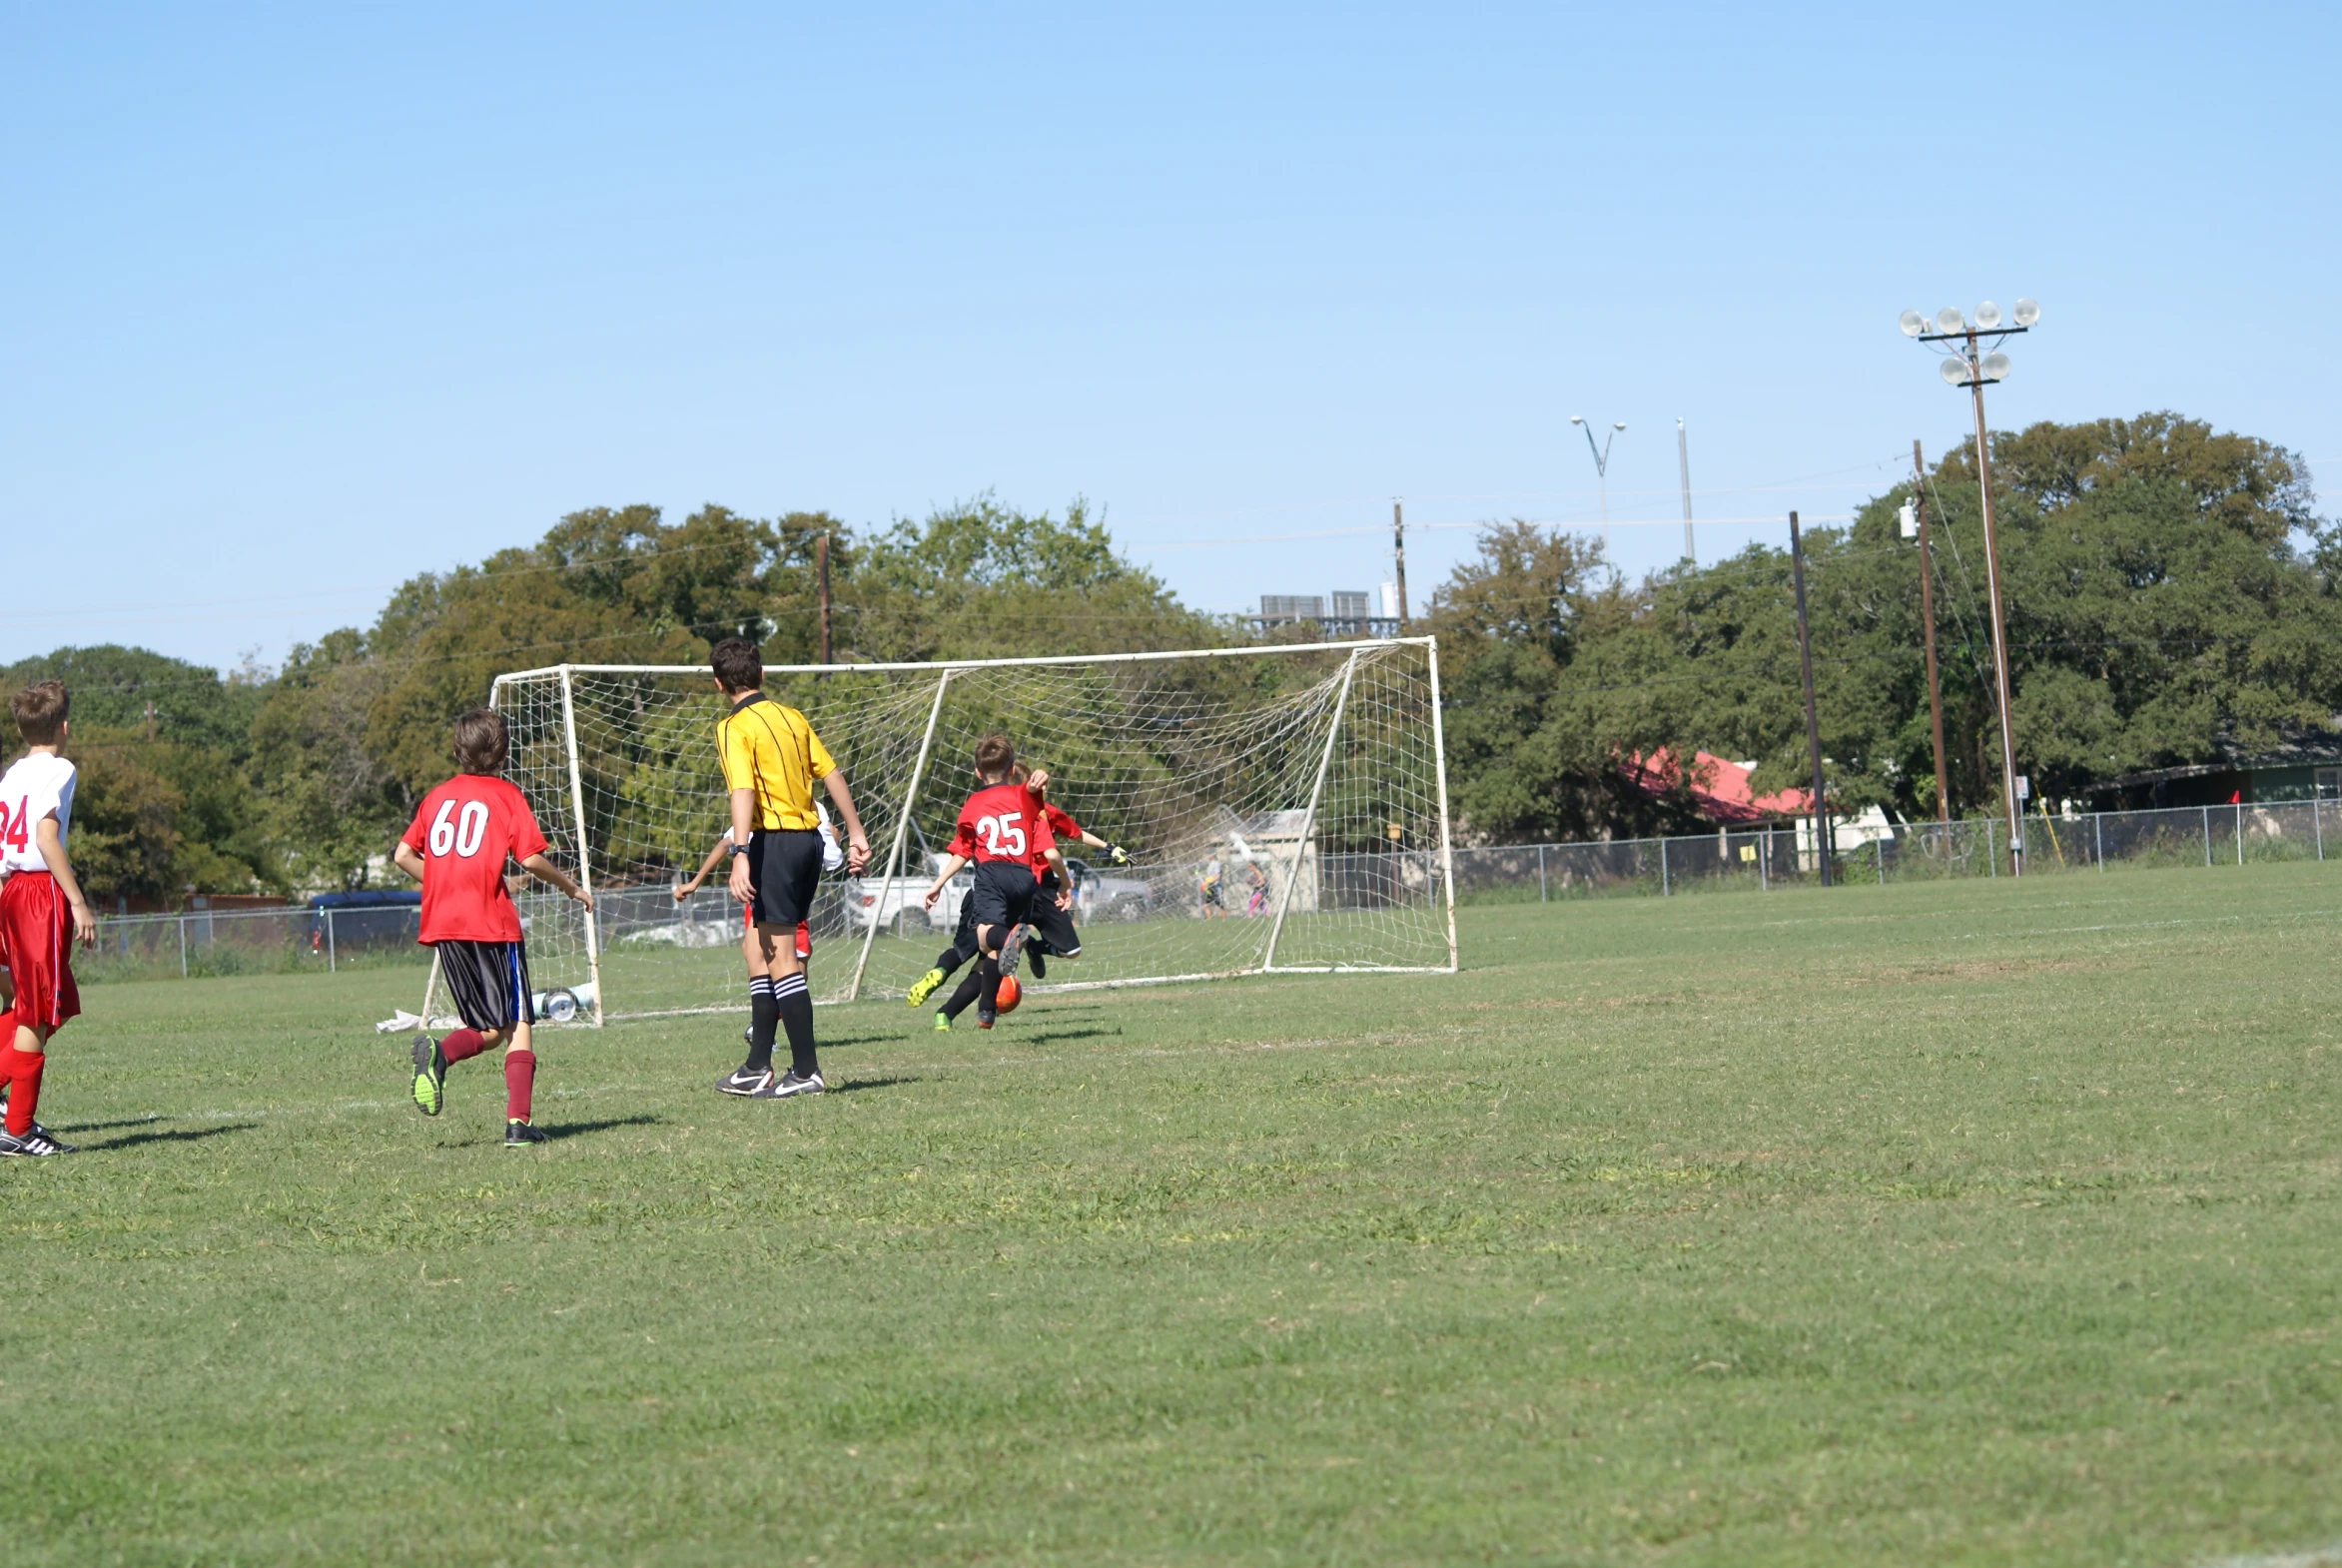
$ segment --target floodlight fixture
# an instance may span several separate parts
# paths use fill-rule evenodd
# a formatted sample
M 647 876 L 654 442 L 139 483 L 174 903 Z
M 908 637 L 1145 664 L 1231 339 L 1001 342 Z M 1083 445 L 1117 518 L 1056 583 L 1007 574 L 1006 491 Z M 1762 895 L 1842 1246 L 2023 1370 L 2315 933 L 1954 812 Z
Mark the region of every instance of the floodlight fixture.
M 1947 307 L 1937 313 L 1935 324 L 1939 334 L 1952 335 L 1963 332 L 1966 325 L 1960 313 L 1956 308 Z
M 1927 319 L 1915 310 L 1905 310 L 1899 320 L 1899 328 L 1905 336 L 1916 338 L 1926 331 L 1928 324 Z
M 2037 302 L 2029 298 L 2018 298 L 2013 307 L 2013 320 L 2016 327 L 2029 328 L 2038 322 L 2040 312 Z
M 1949 385 L 1957 387 L 1964 384 L 1968 377 L 1969 365 L 1963 358 L 1954 356 L 1941 361 L 1940 372 L 1943 380 Z
M 1975 325 L 1981 331 L 1991 331 L 2000 327 L 2001 315 L 1998 305 L 1988 300 L 1979 304 L 1974 314 Z
M 1995 351 L 1983 356 L 1978 367 L 1983 379 L 1996 383 L 2005 379 L 2010 372 L 2011 362 L 2006 354 Z

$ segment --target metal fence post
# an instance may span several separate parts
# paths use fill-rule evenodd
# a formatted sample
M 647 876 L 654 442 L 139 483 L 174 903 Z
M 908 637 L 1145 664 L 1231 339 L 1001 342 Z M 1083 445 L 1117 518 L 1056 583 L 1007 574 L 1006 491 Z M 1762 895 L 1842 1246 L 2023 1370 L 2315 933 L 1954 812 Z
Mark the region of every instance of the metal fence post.
M 1884 887 L 1884 859 L 1885 839 L 1874 839 L 1874 847 L 1878 863 L 1878 880 L 1880 885 Z
M 330 906 L 326 911 L 326 933 L 329 958 L 329 973 L 336 972 L 337 964 L 334 911 Z
M 2313 793 L 2313 827 L 2316 837 L 2316 851 L 2318 861 L 2322 863 L 2323 859 L 2321 802 L 2318 796 Z
M 188 978 L 187 928 L 185 915 L 181 912 L 177 921 L 182 978 Z
M 2103 813 L 2092 813 L 2096 865 L 2101 875 L 2104 870 L 2103 843 Z
M 1658 838 L 1659 848 L 1660 867 L 1662 874 L 1662 897 L 1669 896 L 1670 888 L 1667 846 L 1667 839 L 1663 836 Z
M 2236 860 L 2240 868 L 2244 863 L 2244 833 L 2241 816 L 2241 801 L 2235 802 L 2235 826 Z
M 1541 843 L 1538 847 L 1538 869 L 1541 904 L 1548 901 L 1546 861 L 1546 846 Z
M 1991 818 L 1985 820 L 1987 844 L 1987 865 L 1988 877 L 1996 877 L 1996 862 L 1997 852 L 1995 842 L 1995 824 Z
M 2211 844 L 2209 836 L 2208 804 L 2201 808 L 2204 852 L 2204 864 L 2208 868 L 2212 865 Z
M 1769 892 L 1769 863 L 1772 850 L 1773 830 L 1769 825 L 1762 834 L 1758 857 L 1760 872 L 1760 892 Z

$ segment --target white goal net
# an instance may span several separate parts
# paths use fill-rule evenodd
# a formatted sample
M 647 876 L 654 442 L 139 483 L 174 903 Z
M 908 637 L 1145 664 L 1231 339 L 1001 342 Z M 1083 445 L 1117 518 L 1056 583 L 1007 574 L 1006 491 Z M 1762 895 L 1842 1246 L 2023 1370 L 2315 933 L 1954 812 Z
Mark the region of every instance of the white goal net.
M 1078 843 L 1063 846 L 1075 867 L 1082 956 L 1053 963 L 1035 991 L 1285 971 L 1451 971 L 1456 966 L 1447 813 L 1433 639 L 1405 639 L 1053 659 L 767 668 L 764 692 L 803 711 L 845 772 L 874 852 L 864 875 L 825 874 L 815 911 L 809 980 L 819 1001 L 901 996 L 951 942 L 967 874 L 929 911 L 921 905 L 970 788 L 975 741 L 997 729 L 1013 739 L 1020 761 L 1051 773 L 1050 798 L 1090 833 L 1128 851 L 1127 866 Z M 694 895 L 675 897 L 730 822 L 712 731 L 725 706 L 704 666 L 559 666 L 498 676 L 489 700 L 511 723 L 510 778 L 525 792 L 550 843 L 549 854 L 595 892 L 594 916 L 534 883 L 518 892 L 534 981 L 560 1016 L 573 997 L 581 1021 L 745 1008 L 741 910 L 717 869 Z

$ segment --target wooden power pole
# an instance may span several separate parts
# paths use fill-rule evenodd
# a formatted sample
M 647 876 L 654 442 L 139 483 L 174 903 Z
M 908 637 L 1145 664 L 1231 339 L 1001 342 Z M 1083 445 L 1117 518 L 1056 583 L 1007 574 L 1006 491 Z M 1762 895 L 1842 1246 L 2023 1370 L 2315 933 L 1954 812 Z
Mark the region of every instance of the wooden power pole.
M 832 661 L 831 600 L 829 558 L 830 554 L 830 534 L 826 531 L 816 536 L 814 543 L 817 572 L 819 663 L 829 665 Z
M 1793 570 L 1806 721 L 1813 786 L 1814 838 L 1822 886 L 1830 886 L 1833 845 L 1825 797 L 1823 759 L 1819 732 L 1811 654 L 1805 576 L 1798 511 L 1793 510 L 1789 515 L 1792 544 Z
M 1933 579 L 1925 491 L 1925 472 L 1920 439 L 1914 438 L 1915 485 L 1914 500 L 1920 554 L 1923 620 L 1927 675 L 1932 724 L 1933 746 L 1940 822 L 1950 823 L 1948 775 L 1932 587 Z

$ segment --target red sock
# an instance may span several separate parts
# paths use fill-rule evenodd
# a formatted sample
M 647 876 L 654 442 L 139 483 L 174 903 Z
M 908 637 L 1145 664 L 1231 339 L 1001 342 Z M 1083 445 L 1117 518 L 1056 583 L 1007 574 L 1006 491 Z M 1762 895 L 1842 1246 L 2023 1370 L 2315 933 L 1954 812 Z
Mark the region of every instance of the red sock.
M 506 1053 L 503 1066 L 507 1090 L 507 1121 L 528 1121 L 531 1116 L 531 1095 L 535 1065 L 534 1054 L 525 1050 L 513 1050 Z
M 21 1137 L 32 1131 L 45 1058 L 45 1054 L 27 1054 L 12 1048 L 10 1054 L 10 1087 L 5 1126 L 10 1136 Z
M 446 1062 L 451 1065 L 478 1056 L 485 1048 L 485 1042 L 479 1032 L 466 1028 L 459 1028 L 445 1036 L 440 1043 L 440 1050 Z

